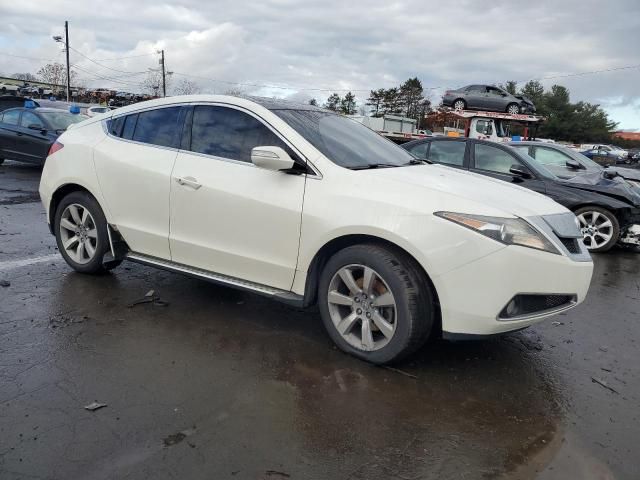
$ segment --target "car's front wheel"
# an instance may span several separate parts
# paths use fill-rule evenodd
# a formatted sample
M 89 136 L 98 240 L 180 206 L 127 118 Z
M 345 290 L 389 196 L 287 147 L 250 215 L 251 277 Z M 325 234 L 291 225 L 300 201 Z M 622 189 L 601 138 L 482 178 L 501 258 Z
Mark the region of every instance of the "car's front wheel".
M 515 103 L 512 103 L 507 106 L 506 112 L 510 114 L 516 114 L 520 113 L 520 107 L 519 105 Z
M 613 247 L 619 240 L 620 232 L 619 222 L 613 213 L 603 208 L 594 206 L 589 206 L 578 209 L 575 214 L 579 222 L 585 245 L 589 251 L 594 253 L 607 251 Z
M 108 239 L 107 224 L 103 211 L 93 196 L 86 192 L 77 191 L 71 193 L 64 197 L 57 207 L 54 219 L 54 226 L 58 248 L 66 262 L 76 271 L 84 273 L 104 273 L 107 269 L 103 264 L 103 256 L 110 248 Z
M 454 110 L 459 111 L 466 109 L 466 103 L 465 101 L 461 99 L 456 99 L 458 100 L 454 101 L 453 106 Z
M 400 359 L 418 349 L 427 340 L 436 315 L 431 287 L 413 260 L 401 252 L 376 245 L 355 245 L 341 250 L 329 259 L 321 274 L 318 299 L 323 322 L 330 336 L 341 350 L 375 364 L 386 364 Z

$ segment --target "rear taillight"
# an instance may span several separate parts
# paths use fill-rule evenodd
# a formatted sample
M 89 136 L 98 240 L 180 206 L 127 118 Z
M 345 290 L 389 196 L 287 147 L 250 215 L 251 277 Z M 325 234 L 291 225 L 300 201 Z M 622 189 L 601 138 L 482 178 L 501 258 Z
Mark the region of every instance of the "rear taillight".
M 63 148 L 64 145 L 61 143 L 57 141 L 55 142 L 54 142 L 50 148 L 49 153 L 48 151 L 48 156 L 50 156 L 52 155 Z

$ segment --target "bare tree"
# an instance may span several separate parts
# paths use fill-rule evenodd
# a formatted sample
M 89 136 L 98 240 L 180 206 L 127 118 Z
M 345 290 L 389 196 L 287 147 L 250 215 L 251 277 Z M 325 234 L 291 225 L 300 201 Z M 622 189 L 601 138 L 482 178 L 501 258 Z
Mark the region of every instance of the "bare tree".
M 37 75 L 41 78 L 43 82 L 53 86 L 57 85 L 61 86 L 66 85 L 67 80 L 66 69 L 65 65 L 58 63 L 54 63 L 50 64 L 47 64 L 38 70 Z M 76 72 L 72 70 L 70 71 L 71 83 L 73 84 L 76 76 Z
M 183 79 L 174 87 L 174 95 L 189 95 L 201 93 L 201 89 L 199 85 L 192 81 L 187 79 Z
M 162 74 L 161 70 L 150 70 L 141 85 L 144 92 L 154 96 L 158 96 L 162 95 Z M 171 83 L 171 75 L 166 75 L 165 79 L 166 85 L 168 91 Z
M 39 81 L 38 77 L 36 75 L 29 73 L 14 73 L 13 76 L 14 79 L 21 80 L 27 82 Z
M 231 87 L 225 91 L 223 95 L 237 96 L 241 96 L 245 95 L 245 94 L 244 90 L 240 87 Z

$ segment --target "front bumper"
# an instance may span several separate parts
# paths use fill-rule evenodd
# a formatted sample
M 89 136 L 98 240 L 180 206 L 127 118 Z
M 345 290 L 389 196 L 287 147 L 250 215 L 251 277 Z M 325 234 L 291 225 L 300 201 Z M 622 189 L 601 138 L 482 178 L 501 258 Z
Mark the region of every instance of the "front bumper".
M 442 318 L 442 327 L 444 336 L 467 335 L 492 335 L 521 329 L 536 323 L 563 310 L 571 308 L 584 300 L 590 284 L 593 268 L 592 261 L 576 261 L 564 255 L 557 255 L 518 246 L 509 246 L 432 279 L 439 296 Z M 517 294 L 565 295 L 575 296 L 575 301 L 551 311 L 547 310 L 528 315 L 524 318 L 504 319 L 499 318 L 500 313 Z

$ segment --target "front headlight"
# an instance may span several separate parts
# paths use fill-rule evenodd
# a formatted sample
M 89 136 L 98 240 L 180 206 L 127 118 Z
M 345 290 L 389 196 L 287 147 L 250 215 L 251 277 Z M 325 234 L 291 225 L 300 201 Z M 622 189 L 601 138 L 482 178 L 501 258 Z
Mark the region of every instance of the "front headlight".
M 560 254 L 557 248 L 545 237 L 537 230 L 527 222 L 519 218 L 508 218 L 484 216 L 449 212 L 435 212 L 434 215 L 446 219 L 470 229 L 504 244 L 509 245 L 517 245 L 544 251 L 555 254 Z

